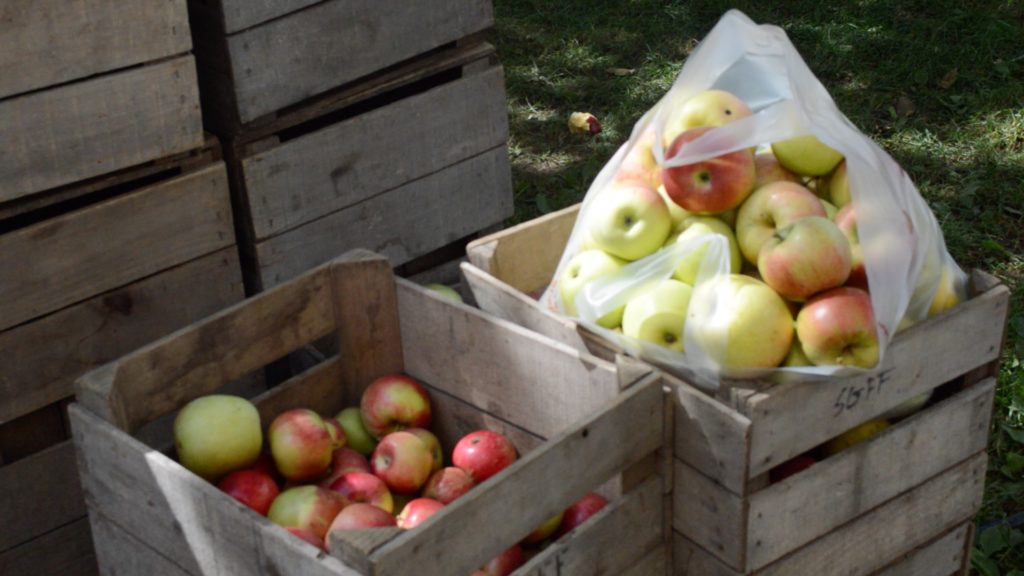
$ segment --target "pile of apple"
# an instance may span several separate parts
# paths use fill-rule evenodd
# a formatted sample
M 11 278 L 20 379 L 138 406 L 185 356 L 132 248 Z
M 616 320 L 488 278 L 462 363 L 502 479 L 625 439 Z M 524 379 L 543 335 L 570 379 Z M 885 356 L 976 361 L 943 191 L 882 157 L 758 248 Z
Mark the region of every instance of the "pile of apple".
M 310 409 L 292 409 L 279 414 L 266 429 L 266 446 L 259 414 L 254 405 L 242 397 L 212 394 L 192 400 L 179 413 L 174 422 L 175 447 L 181 464 L 256 512 L 313 545 L 326 551 L 331 531 L 394 526 L 411 530 L 448 504 L 516 461 L 518 451 L 507 437 L 490 430 L 477 430 L 462 437 L 451 452 L 451 466 L 445 466 L 440 440 L 427 429 L 433 417 L 429 394 L 419 382 L 401 373 L 379 377 L 365 389 L 359 406 L 346 407 L 334 417 L 325 417 Z M 523 538 L 522 545 L 538 544 L 572 530 L 604 506 L 604 497 L 591 493 Z M 479 576 L 507 575 L 524 562 L 524 549 L 517 543 L 475 573 Z
M 646 285 L 624 305 L 595 320 L 600 326 L 683 353 L 685 323 L 702 351 L 722 369 L 759 369 L 813 365 L 873 367 L 879 359 L 879 342 L 857 230 L 857 214 L 851 202 L 844 156 L 811 135 L 769 143 L 756 149 L 743 149 L 683 166 L 659 167 L 653 151 L 657 134 L 652 123 L 625 154 L 609 185 L 598 192 L 585 216 L 579 250 L 564 267 L 556 282 L 565 312 L 577 316 L 577 297 L 586 284 L 618 272 L 627 265 L 674 244 L 713 235 L 724 237 L 729 246 L 728 271 L 697 283 L 697 276 L 708 246 L 688 252 L 669 279 Z M 670 159 L 713 128 L 752 115 L 751 109 L 734 94 L 707 89 L 670 111 L 662 128 L 665 157 Z M 935 314 L 957 303 L 950 274 L 944 274 L 928 314 Z

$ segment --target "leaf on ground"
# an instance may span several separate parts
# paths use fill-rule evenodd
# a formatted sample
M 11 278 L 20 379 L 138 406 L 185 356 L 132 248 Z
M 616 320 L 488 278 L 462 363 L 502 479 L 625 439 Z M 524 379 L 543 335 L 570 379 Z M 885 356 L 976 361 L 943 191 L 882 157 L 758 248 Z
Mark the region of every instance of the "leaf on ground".
M 984 576 L 1000 576 L 1000 571 L 997 565 L 989 558 L 975 549 L 971 555 L 971 561 L 972 567 Z
M 951 88 L 958 78 L 958 68 L 953 68 L 943 76 L 940 80 L 938 84 L 939 88 L 945 90 Z
M 606 72 L 612 75 L 621 77 L 630 76 L 635 74 L 635 69 L 629 68 L 619 68 L 614 67 L 610 68 L 606 68 Z
M 977 546 L 985 556 L 991 556 L 999 552 L 1005 548 L 1006 544 L 1005 540 L 999 526 L 993 526 L 982 531 L 978 538 Z
M 902 117 L 908 117 L 915 113 L 916 107 L 912 100 L 905 95 L 901 95 L 897 99 L 894 105 L 896 114 Z
M 542 194 L 536 194 L 535 199 L 536 207 L 540 213 L 545 214 L 550 213 L 552 210 L 550 203 L 546 195 Z
M 1007 434 L 1011 438 L 1018 443 L 1024 445 L 1024 429 L 1014 428 L 1004 425 L 1002 427 Z
M 1005 454 L 1005 463 L 1001 466 L 1000 471 L 1009 478 L 1018 478 L 1024 470 L 1024 455 L 1013 452 L 1009 452 Z

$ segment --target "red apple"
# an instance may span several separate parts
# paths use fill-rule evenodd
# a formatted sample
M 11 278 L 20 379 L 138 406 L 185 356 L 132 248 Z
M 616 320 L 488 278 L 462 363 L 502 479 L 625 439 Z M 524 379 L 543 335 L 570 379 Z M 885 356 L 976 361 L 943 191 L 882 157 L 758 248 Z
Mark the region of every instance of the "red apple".
M 819 199 L 810 190 L 796 183 L 782 181 L 772 183 L 755 190 L 738 210 L 735 224 L 737 241 L 741 252 L 746 260 L 756 266 L 761 248 L 778 228 L 783 228 L 802 218 L 810 216 L 827 217 L 826 210 Z
M 342 495 L 348 502 L 357 503 L 366 503 L 376 506 L 389 513 L 393 513 L 393 502 L 391 494 L 384 481 L 373 474 L 365 472 L 348 472 L 337 479 L 327 488 Z
M 444 504 L 429 498 L 417 498 L 410 501 L 402 510 L 396 519 L 397 526 L 404 529 L 410 529 L 420 524 L 444 507 Z
M 748 149 L 741 149 L 724 155 L 686 165 L 662 169 L 661 176 L 665 190 L 671 200 L 686 210 L 697 213 L 715 214 L 727 211 L 740 205 L 753 190 L 756 177 L 753 153 Z M 683 147 L 713 128 L 701 127 L 685 131 L 673 140 L 666 152 L 666 159 L 676 156 Z
M 461 438 L 454 449 L 452 459 L 454 465 L 468 472 L 475 483 L 480 484 L 510 465 L 517 459 L 517 452 L 511 441 L 500 433 L 489 430 L 479 430 L 470 433 Z
M 809 455 L 804 454 L 795 457 L 776 466 L 769 471 L 769 478 L 771 483 L 777 483 L 815 464 L 818 461 Z
M 618 182 L 628 182 L 633 181 L 642 183 L 646 187 L 657 189 L 661 185 L 660 176 L 660 171 L 653 153 L 653 146 L 657 137 L 654 128 L 652 124 L 640 135 L 634 145 L 626 154 L 612 179 Z
M 796 331 L 806 356 L 817 365 L 847 365 L 868 368 L 875 366 L 879 358 L 879 346 L 870 296 L 865 290 L 849 287 L 838 287 L 814 296 L 801 308 L 796 321 Z
M 482 568 L 473 574 L 483 576 L 508 576 L 525 563 L 525 557 L 521 547 L 517 544 L 514 545 L 490 561 Z
M 291 488 L 281 492 L 271 505 L 267 515 L 272 522 L 285 527 L 301 528 L 311 532 L 322 541 L 327 530 L 334 518 L 348 503 L 340 494 L 317 486 L 310 485 Z
M 475 484 L 469 473 L 458 467 L 446 467 L 433 473 L 423 488 L 423 496 L 437 500 L 447 505 L 470 490 Z
M 524 538 L 522 541 L 523 544 L 533 544 L 541 542 L 555 533 L 561 524 L 564 516 L 564 511 L 560 511 L 548 519 Z
M 316 479 L 326 472 L 331 463 L 332 443 L 330 434 L 322 418 L 315 412 L 305 409 L 295 409 L 284 412 L 275 418 L 268 429 L 269 447 L 277 469 L 285 479 L 295 482 L 302 482 Z
M 272 477 L 279 486 L 283 479 L 277 470 L 272 456 L 267 452 L 262 452 L 253 465 L 247 469 L 263 472 Z
M 345 447 L 347 444 L 347 440 L 345 432 L 340 423 L 334 418 L 324 418 L 324 423 L 330 435 L 332 442 L 332 450 L 336 450 Z
M 774 154 L 769 151 L 754 154 L 756 179 L 754 188 L 757 189 L 772 182 L 785 181 L 796 183 L 802 183 L 800 177 L 783 167 L 778 161 Z
M 856 224 L 856 218 L 852 204 L 848 204 L 839 210 L 834 219 L 836 224 L 846 237 L 851 247 L 852 266 L 850 275 L 846 283 L 847 285 L 867 290 L 868 284 L 866 269 L 863 258 L 863 252 L 859 240 Z
M 375 438 L 380 438 L 391 432 L 410 427 L 423 428 L 429 426 L 431 419 L 431 406 L 427 392 L 417 381 L 405 375 L 399 374 L 392 374 L 377 378 L 366 388 L 361 399 L 360 413 L 367 431 Z
M 439 470 L 443 467 L 443 451 L 439 439 L 431 431 L 421 428 L 411 428 L 404 430 L 414 435 L 420 439 L 426 445 L 432 456 L 432 465 L 431 472 L 435 472 Z
M 320 549 L 321 550 L 326 551 L 325 541 L 306 529 L 294 527 L 285 527 L 285 530 L 295 536 Z
M 366 503 L 353 503 L 342 510 L 332 522 L 328 530 L 328 534 L 337 530 L 352 530 L 370 528 L 396 526 L 395 516 L 377 507 Z
M 824 217 L 812 216 L 798 220 L 789 226 L 778 230 L 764 245 L 759 253 L 758 270 L 764 282 L 786 299 L 802 302 L 812 295 L 844 284 L 849 276 L 852 265 L 852 257 L 849 242 L 836 225 Z
M 343 475 L 350 472 L 360 472 L 373 473 L 368 460 L 359 453 L 349 447 L 345 447 L 333 451 L 331 463 L 328 474 L 325 478 L 318 482 L 318 485 L 326 488 L 337 479 Z
M 576 528 L 606 506 L 608 502 L 602 495 L 593 492 L 589 492 L 565 510 L 562 521 L 556 532 L 556 537 L 560 537 Z
M 279 489 L 276 482 L 272 476 L 264 471 L 252 469 L 243 469 L 231 473 L 218 483 L 218 488 L 225 492 L 240 502 L 262 515 L 266 516 L 272 503 L 279 493 Z
M 373 473 L 382 479 L 393 492 L 410 493 L 418 491 L 430 476 L 434 459 L 428 447 L 417 436 L 405 431 L 389 433 L 381 439 L 374 451 L 370 460 Z

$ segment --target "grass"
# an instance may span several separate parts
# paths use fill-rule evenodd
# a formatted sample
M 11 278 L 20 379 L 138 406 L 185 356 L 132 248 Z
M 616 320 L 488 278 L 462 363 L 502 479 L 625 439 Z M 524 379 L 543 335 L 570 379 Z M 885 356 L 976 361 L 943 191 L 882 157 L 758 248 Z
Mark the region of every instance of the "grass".
M 980 527 L 1024 511 L 1024 300 L 1020 295 L 1024 273 L 1024 3 L 1019 1 L 877 0 L 824 3 L 807 0 L 768 2 L 739 1 L 732 4 L 757 22 L 781 26 L 848 118 L 889 152 L 910 175 L 942 224 L 949 251 L 964 268 L 981 268 L 998 276 L 1012 291 L 1010 319 L 998 387 L 984 505 L 978 519 Z M 689 53 L 726 10 L 720 2 L 632 0 L 496 0 L 496 45 L 507 75 L 516 222 L 579 202 L 599 170 L 629 135 L 635 121 L 667 91 Z M 980 574 L 1024 575 L 1024 528 L 1002 525 L 978 531 L 973 562 Z M 603 132 L 594 137 L 569 133 L 565 123 L 573 111 L 590 111 L 602 121 Z

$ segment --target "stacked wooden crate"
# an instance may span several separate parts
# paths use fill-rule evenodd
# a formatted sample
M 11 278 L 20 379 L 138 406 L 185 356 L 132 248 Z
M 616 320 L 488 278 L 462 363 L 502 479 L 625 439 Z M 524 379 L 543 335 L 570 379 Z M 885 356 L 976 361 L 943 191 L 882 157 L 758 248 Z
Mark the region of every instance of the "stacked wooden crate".
M 0 159 L 0 355 L 4 360 L 0 394 L 0 574 L 94 574 L 96 566 L 65 410 L 72 394 L 72 382 L 84 372 L 242 298 L 241 273 L 234 239 L 226 169 L 217 140 L 204 136 L 185 0 L 84 0 L 70 4 L 57 0 L 13 1 L 0 8 L 0 137 L 5 146 Z
M 1008 306 L 1008 290 L 986 274 L 973 273 L 970 300 L 898 333 L 878 370 L 845 378 L 827 378 L 812 383 L 726 382 L 714 393 L 706 393 L 681 380 L 669 379 L 674 399 L 673 485 L 674 573 L 704 576 L 819 574 L 870 575 L 925 574 L 940 576 L 968 573 L 973 516 L 980 508 L 984 482 L 989 423 Z M 535 299 L 549 284 L 578 213 L 576 206 L 472 242 L 463 272 L 476 300 L 483 309 L 578 348 L 606 357 L 616 348 L 568 319 L 542 308 Z M 832 455 L 783 480 L 772 482 L 772 469 L 803 453 L 817 454 L 824 443 L 928 391 L 933 395 L 927 406 L 866 441 Z
M 243 0 L 189 0 L 206 125 L 224 140 L 231 173 L 236 218 L 248 291 L 255 293 L 283 282 L 351 248 L 364 247 L 385 254 L 396 267 L 455 243 L 461 253 L 466 240 L 512 214 L 512 195 L 506 143 L 508 134 L 503 73 L 483 35 L 493 22 L 491 2 L 478 0 L 355 3 L 344 0 L 271 2 Z

